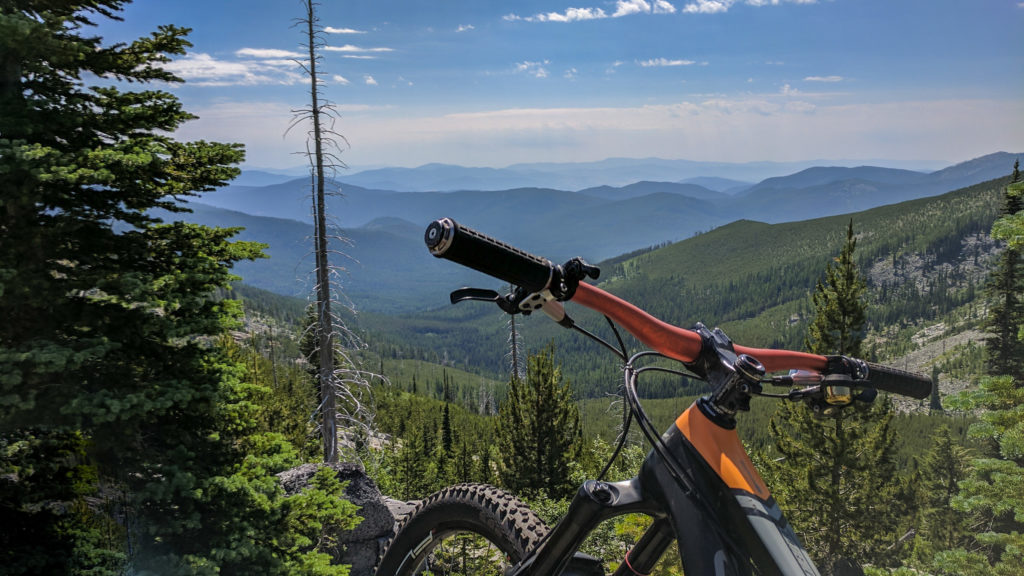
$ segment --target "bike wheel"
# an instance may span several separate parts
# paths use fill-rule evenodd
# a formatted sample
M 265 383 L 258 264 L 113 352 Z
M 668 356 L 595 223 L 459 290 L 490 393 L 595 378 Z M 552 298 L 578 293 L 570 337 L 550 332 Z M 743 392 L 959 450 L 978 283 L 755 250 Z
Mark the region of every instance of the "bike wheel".
M 507 568 L 519 562 L 548 532 L 548 527 L 522 502 L 510 494 L 491 486 L 479 484 L 462 484 L 443 489 L 422 501 L 404 521 L 387 547 L 376 572 L 376 576 L 410 576 L 424 574 L 435 576 L 502 576 Z

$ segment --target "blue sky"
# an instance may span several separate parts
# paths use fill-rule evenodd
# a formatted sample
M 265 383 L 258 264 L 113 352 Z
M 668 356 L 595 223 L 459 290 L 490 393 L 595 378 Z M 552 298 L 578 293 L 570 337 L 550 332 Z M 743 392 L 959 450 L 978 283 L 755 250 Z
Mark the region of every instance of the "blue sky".
M 349 142 L 341 156 L 354 171 L 382 165 L 415 166 L 431 162 L 500 167 L 521 162 L 598 160 L 609 157 L 655 157 L 727 162 L 824 160 L 865 161 L 910 167 L 958 162 L 995 151 L 1024 151 L 1024 0 L 532 0 L 509 2 L 478 0 L 320 0 L 319 17 L 325 32 L 323 93 L 342 113 L 336 128 Z M 303 163 L 293 152 L 305 149 L 302 129 L 285 134 L 293 110 L 308 102 L 308 87 L 292 59 L 301 58 L 303 37 L 293 20 L 303 13 L 299 0 L 137 0 L 124 12 L 125 22 L 102 22 L 98 32 L 112 41 L 131 39 L 167 22 L 192 28 L 190 52 L 170 65 L 187 83 L 170 88 L 199 119 L 180 130 L 181 138 L 244 142 L 248 166 L 282 168 Z

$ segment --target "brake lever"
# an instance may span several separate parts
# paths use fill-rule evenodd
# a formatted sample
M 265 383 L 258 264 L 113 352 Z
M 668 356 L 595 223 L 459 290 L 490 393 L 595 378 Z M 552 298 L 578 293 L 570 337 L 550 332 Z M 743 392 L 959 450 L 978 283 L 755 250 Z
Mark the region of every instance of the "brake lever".
M 461 288 L 450 293 L 450 300 L 453 305 L 465 301 L 476 301 L 493 302 L 497 304 L 501 310 L 509 314 L 514 314 L 522 312 L 514 301 L 515 297 L 512 293 L 504 296 L 493 290 L 473 288 Z
M 533 310 L 523 308 L 518 304 L 523 298 L 520 290 L 503 296 L 494 290 L 473 288 L 466 287 L 450 292 L 450 300 L 453 305 L 465 301 L 475 301 L 494 302 L 505 312 L 509 314 L 521 313 L 528 316 Z M 569 328 L 574 327 L 574 321 L 565 311 L 562 303 L 550 299 L 537 308 L 544 312 L 562 327 Z
M 493 290 L 473 288 L 466 288 L 456 289 L 450 295 L 450 300 L 453 305 L 463 301 L 472 300 L 477 301 L 498 302 L 501 297 L 499 293 Z

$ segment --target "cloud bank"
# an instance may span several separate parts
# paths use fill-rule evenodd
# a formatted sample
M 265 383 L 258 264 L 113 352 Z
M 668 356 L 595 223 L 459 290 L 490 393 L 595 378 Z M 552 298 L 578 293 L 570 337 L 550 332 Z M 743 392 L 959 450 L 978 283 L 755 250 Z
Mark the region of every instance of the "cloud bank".
M 600 7 L 569 8 L 564 12 L 552 12 L 537 14 L 532 16 L 522 17 L 514 14 L 510 14 L 504 17 L 505 20 L 512 21 L 520 20 L 530 22 L 572 22 L 629 16 L 637 14 L 671 14 L 677 11 L 676 7 L 666 0 L 654 0 L 650 3 L 646 0 L 617 0 L 615 10 L 610 14 Z
M 557 157 L 561 161 L 588 161 L 611 157 L 656 157 L 716 161 L 776 161 L 887 158 L 894 161 L 934 160 L 961 161 L 999 150 L 1021 150 L 1024 146 L 1017 130 L 1007 130 L 1006 118 L 1024 118 L 1024 101 L 978 99 L 841 104 L 831 104 L 803 95 L 769 93 L 684 100 L 667 104 L 627 107 L 501 109 L 485 112 L 424 116 L 408 110 L 355 105 L 341 107 L 346 116 L 338 127 L 353 147 L 345 152 L 351 165 L 383 164 L 409 167 L 437 161 L 468 166 L 506 166 L 513 163 L 544 161 Z M 193 109 L 202 119 L 186 124 L 179 136 L 185 139 L 223 140 L 225 134 L 246 144 L 248 162 L 254 165 L 286 167 L 292 161 L 290 153 L 301 148 L 301 141 L 281 138 L 290 118 L 290 104 L 227 103 Z

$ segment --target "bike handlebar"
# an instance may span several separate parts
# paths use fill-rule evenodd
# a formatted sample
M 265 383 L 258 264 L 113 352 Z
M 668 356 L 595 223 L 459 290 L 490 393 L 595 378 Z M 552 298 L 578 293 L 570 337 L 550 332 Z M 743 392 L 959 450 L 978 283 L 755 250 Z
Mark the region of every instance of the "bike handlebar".
M 426 245 L 434 256 L 447 259 L 534 292 L 548 289 L 559 268 L 547 259 L 532 255 L 470 228 L 458 224 L 449 217 L 430 223 L 425 233 Z M 580 282 L 568 299 L 605 315 L 621 325 L 645 345 L 667 356 L 687 363 L 695 361 L 700 355 L 704 341 L 696 332 L 661 321 L 638 307 L 595 286 Z M 867 381 L 878 390 L 921 399 L 932 393 L 932 381 L 928 377 L 872 363 L 865 363 L 868 368 Z M 795 369 L 825 372 L 829 365 L 829 356 L 784 350 L 753 348 L 735 345 L 735 353 L 751 355 L 762 363 L 767 372 Z
M 546 259 L 532 255 L 470 228 L 458 224 L 450 218 L 444 218 L 432 222 L 425 231 L 425 243 L 433 256 L 447 259 L 534 292 L 543 291 L 550 284 L 555 267 L 553 263 Z
M 873 387 L 879 390 L 920 399 L 928 397 L 933 392 L 933 383 L 930 377 L 872 363 L 866 363 L 868 367 L 868 374 L 867 379 Z

